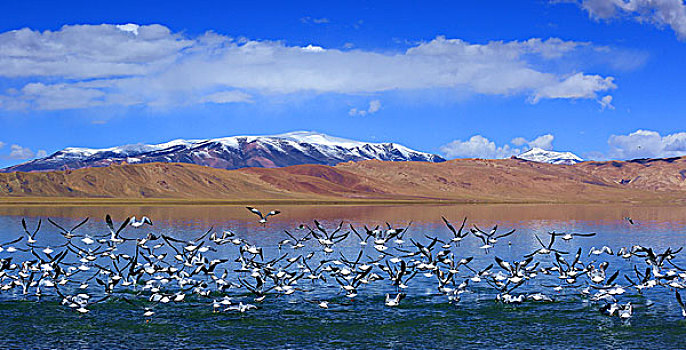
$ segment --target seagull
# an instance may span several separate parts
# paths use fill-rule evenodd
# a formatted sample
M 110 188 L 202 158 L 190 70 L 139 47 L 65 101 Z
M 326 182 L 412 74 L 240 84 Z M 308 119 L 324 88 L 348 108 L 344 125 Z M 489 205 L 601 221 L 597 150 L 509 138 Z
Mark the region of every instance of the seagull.
M 632 218 L 627 216 L 627 217 L 624 218 L 625 220 L 629 222 L 629 224 L 634 225 L 635 223 L 632 219 Z
M 267 219 L 270 215 L 273 216 L 278 214 L 281 212 L 278 210 L 273 210 L 268 213 L 264 215 L 257 209 L 253 207 L 247 207 L 247 209 L 254 214 L 260 217 L 259 223 L 265 225 L 267 221 Z
M 595 232 L 587 233 L 564 233 L 552 231 L 547 233 L 553 236 L 558 236 L 562 239 L 566 241 L 572 240 L 575 237 L 592 237 L 596 235 L 596 233 Z
M 621 319 L 627 319 L 631 317 L 633 312 L 633 307 L 631 303 L 632 302 L 627 302 L 623 307 L 622 305 L 618 311 L 618 317 Z
M 300 225 L 305 234 L 284 230 L 284 237 L 263 239 L 264 247 L 239 237 L 232 231 L 214 232 L 212 228 L 198 236 L 181 231 L 182 239 L 153 231 L 138 239 L 118 236 L 128 226 L 153 225 L 150 219 L 130 217 L 116 227 L 108 214 L 103 226 L 109 233 L 74 235 L 75 230 L 86 223 L 87 218 L 69 230 L 50 220 L 62 233 L 48 239 L 47 235 L 37 235 L 42 220 L 35 226 L 23 218 L 19 235 L 0 244 L 0 292 L 4 297 L 40 301 L 44 298 L 55 305 L 60 304 L 79 315 L 92 313 L 91 306 L 112 297 L 117 300 L 130 302 L 147 322 L 177 303 L 211 307 L 215 311 L 234 311 L 242 313 L 259 308 L 252 304 L 232 302 L 231 296 L 253 298 L 255 305 L 273 297 L 264 307 L 274 307 L 281 299 L 288 303 L 309 302 L 321 309 L 328 309 L 335 305 L 352 305 L 347 301 L 361 295 L 368 300 L 382 298 L 386 307 L 398 307 L 408 290 L 428 295 L 430 301 L 435 295 L 457 306 L 465 293 L 473 293 L 477 301 L 487 294 L 503 304 L 562 301 L 561 308 L 576 302 L 595 303 L 602 313 L 625 321 L 633 318 L 633 302 L 619 303 L 617 299 L 633 287 L 639 292 L 654 287 L 656 293 L 673 288 L 684 319 L 686 312 L 679 290 L 686 288 L 686 269 L 679 267 L 682 247 L 661 249 L 634 245 L 614 255 L 609 247 L 592 248 L 589 253 L 607 261 L 582 261 L 582 247 L 571 254 L 554 249 L 554 241 L 594 236 L 596 233 L 576 233 L 548 232 L 550 241 L 544 242 L 537 234 L 531 234 L 538 243 L 533 254 L 517 255 L 526 245 L 508 251 L 508 258 L 459 255 L 455 246 L 471 232 L 486 246 L 491 247 L 501 238 L 513 233 L 496 234 L 497 225 L 487 232 L 480 229 L 464 230 L 466 218 L 459 228 L 441 217 L 452 234 L 453 239 L 442 241 L 436 236 L 408 239 L 411 245 L 401 247 L 406 228 L 394 228 L 388 223 L 382 228 L 360 224 L 366 231 L 356 231 L 354 227 L 341 222 L 329 230 L 313 218 L 314 226 Z M 309 240 L 315 241 L 322 249 L 299 250 Z M 423 275 L 416 288 L 409 289 L 408 284 L 416 275 Z M 330 294 L 338 292 L 344 302 L 339 304 Z M 621 273 L 628 284 L 615 281 Z M 617 270 L 608 267 L 618 261 Z M 556 278 L 560 283 L 544 284 Z M 347 259 L 352 251 L 356 259 Z M 514 291 L 521 286 L 527 291 Z M 535 290 L 541 287 L 553 289 Z
M 252 304 L 244 304 L 241 302 L 237 305 L 231 305 L 224 309 L 224 311 L 238 311 L 236 312 L 244 313 L 248 311 L 253 309 L 257 309 L 257 306 L 256 306 Z
M 449 241 L 452 243 L 459 244 L 463 239 L 469 235 L 469 231 L 466 231 L 463 235 L 462 230 L 464 229 L 467 219 L 467 217 L 464 218 L 462 223 L 460 227 L 456 230 L 454 226 L 444 217 L 442 215 L 442 219 L 448 228 L 453 234 L 454 237 Z
M 598 249 L 594 247 L 591 248 L 588 255 L 600 255 L 604 253 L 606 253 L 610 255 L 613 255 L 613 252 L 611 248 L 607 246 L 603 246 L 602 248 Z
M 391 298 L 390 294 L 387 293 L 385 299 L 385 305 L 390 307 L 394 307 L 398 306 L 400 302 L 407 295 L 404 293 L 399 293 L 394 296 L 396 297 Z
M 537 236 L 539 235 L 534 234 L 534 236 L 538 242 L 541 246 L 542 247 L 538 249 L 532 253 L 529 254 L 524 257 L 529 257 L 533 256 L 537 254 L 546 255 L 550 254 L 551 252 L 555 252 L 559 254 L 568 254 L 568 252 L 563 252 L 553 248 L 552 247 L 555 241 L 556 236 L 555 234 L 551 235 L 549 243 L 547 245 Z
M 470 229 L 471 233 L 482 240 L 484 244 L 480 248 L 485 250 L 488 254 L 488 249 L 494 246 L 498 239 L 506 237 L 512 234 L 517 230 L 513 229 L 503 234 L 496 235 L 496 230 L 497 232 L 498 225 L 496 225 L 492 228 L 490 232 L 485 232 L 475 225 L 474 224 L 474 228 Z
M 77 236 L 73 235 L 73 231 L 74 231 L 86 223 L 89 219 L 88 217 L 73 227 L 69 230 L 67 230 L 58 224 L 53 221 L 52 219 L 48 218 L 48 221 L 53 225 L 58 228 L 62 231 L 61 233 L 65 238 L 70 239 Z
M 38 224 L 36 228 L 33 232 L 29 232 L 26 222 L 24 218 L 22 218 L 22 225 L 24 230 L 27 235 L 27 243 L 32 244 L 37 242 L 35 238 L 37 233 L 40 229 L 42 220 L 39 219 L 39 220 Z
M 142 225 L 147 224 L 152 226 L 153 224 L 151 220 L 146 216 L 143 216 L 140 221 L 136 221 L 136 216 L 132 216 L 130 219 L 130 225 L 135 228 L 141 227 Z

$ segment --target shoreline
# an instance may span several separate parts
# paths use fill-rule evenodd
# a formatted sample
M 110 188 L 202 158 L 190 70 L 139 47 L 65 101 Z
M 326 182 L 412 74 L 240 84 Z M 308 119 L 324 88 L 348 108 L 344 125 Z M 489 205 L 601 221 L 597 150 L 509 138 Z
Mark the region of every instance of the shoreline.
M 168 198 L 149 198 L 145 199 L 137 198 L 132 199 L 126 198 L 76 198 L 54 197 L 0 197 L 0 207 L 15 206 L 139 206 L 234 206 L 256 205 L 323 206 L 349 206 L 418 205 L 554 205 L 606 205 L 610 204 L 626 206 L 686 206 L 686 200 L 676 200 L 662 201 L 658 200 L 636 201 L 510 201 L 483 201 L 448 199 L 350 199 L 346 198 L 336 199 L 239 199 L 232 200 L 220 199 L 190 199 Z

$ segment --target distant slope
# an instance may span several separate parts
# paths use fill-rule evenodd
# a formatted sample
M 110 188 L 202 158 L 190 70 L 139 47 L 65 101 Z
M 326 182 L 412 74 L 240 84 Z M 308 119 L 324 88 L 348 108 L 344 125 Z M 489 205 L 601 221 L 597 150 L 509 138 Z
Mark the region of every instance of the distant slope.
M 75 169 L 87 167 L 102 167 L 124 162 L 133 164 L 159 162 L 188 163 L 223 169 L 235 169 L 247 167 L 263 167 L 270 168 L 304 164 L 313 164 L 334 165 L 341 162 L 373 159 L 392 161 L 415 161 L 442 162 L 446 160 L 437 155 L 416 151 L 395 143 L 372 143 L 349 140 L 314 132 L 299 131 L 272 136 L 239 136 L 202 140 L 177 140 L 155 145 L 138 144 L 121 146 L 103 149 L 77 148 L 67 148 L 45 157 L 3 169 L 0 172 L 25 171 L 45 171 Z
M 210 199 L 241 201 L 261 199 L 310 200 L 443 200 L 469 202 L 684 202 L 686 195 L 686 157 L 670 159 L 618 162 L 586 162 L 571 166 L 539 163 L 515 159 L 495 160 L 468 159 L 452 160 L 444 163 L 367 161 L 342 163 L 334 167 L 319 165 L 301 165 L 275 169 L 249 168 L 228 171 L 189 164 L 156 163 L 129 165 L 114 165 L 110 167 L 36 173 L 17 172 L 0 174 L 0 197 L 153 198 Z

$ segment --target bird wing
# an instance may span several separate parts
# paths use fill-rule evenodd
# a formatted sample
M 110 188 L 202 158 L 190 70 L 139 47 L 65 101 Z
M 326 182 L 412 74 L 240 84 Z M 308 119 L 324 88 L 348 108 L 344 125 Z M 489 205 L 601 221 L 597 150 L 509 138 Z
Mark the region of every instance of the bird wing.
M 250 206 L 246 207 L 249 211 L 256 215 L 257 215 L 262 219 L 264 219 L 264 217 L 262 213 L 257 209 L 253 207 L 248 207 Z
M 86 217 L 85 219 L 71 229 L 70 232 L 72 232 L 86 223 L 89 219 L 89 217 Z
M 349 224 L 350 227 L 353 232 L 361 241 L 365 241 L 366 243 L 366 239 L 363 238 L 360 233 L 356 230 L 352 224 Z M 368 240 L 368 235 L 367 238 Z
M 114 227 L 112 219 L 110 215 L 108 213 L 105 218 L 106 223 L 112 233 L 114 233 Z
M 60 229 L 63 233 L 67 233 L 68 231 L 63 228 L 63 227 L 56 223 L 50 218 L 48 218 L 48 221 L 53 225 Z
M 495 259 L 499 266 L 508 271 L 512 271 L 513 269 L 511 265 L 507 262 L 504 261 L 500 258 L 496 256 Z
M 495 236 L 495 239 L 499 239 L 510 235 L 514 233 L 516 230 L 517 229 L 512 229 L 512 230 L 503 234 L 502 234 Z
M 606 285 L 611 285 L 617 277 L 619 273 L 619 271 L 617 271 L 607 280 Z
M 20 241 L 24 238 L 23 236 L 19 236 L 18 238 L 11 241 L 0 244 L 0 247 L 7 245 L 11 245 L 16 243 Z
M 457 232 L 453 225 L 443 216 L 441 216 L 442 219 L 446 225 L 456 238 L 458 236 Z
M 685 308 L 685 307 L 680 294 L 678 290 L 679 289 L 675 289 L 676 298 L 682 310 L 686 309 Z

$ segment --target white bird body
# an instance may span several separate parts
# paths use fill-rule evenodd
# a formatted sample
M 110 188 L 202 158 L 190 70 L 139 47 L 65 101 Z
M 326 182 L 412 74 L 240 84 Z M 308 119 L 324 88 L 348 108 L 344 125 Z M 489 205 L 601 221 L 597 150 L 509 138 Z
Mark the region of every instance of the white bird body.
M 143 216 L 140 221 L 138 221 L 136 220 L 136 216 L 132 216 L 129 223 L 132 227 L 137 228 L 138 228 L 144 225 L 144 224 L 153 225 L 152 221 L 146 216 Z

